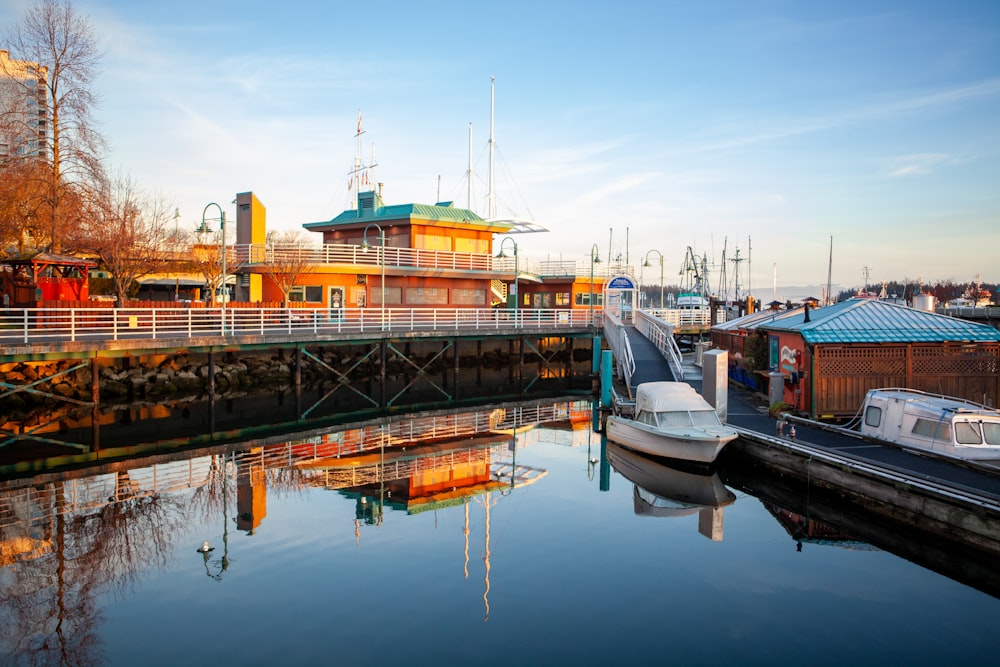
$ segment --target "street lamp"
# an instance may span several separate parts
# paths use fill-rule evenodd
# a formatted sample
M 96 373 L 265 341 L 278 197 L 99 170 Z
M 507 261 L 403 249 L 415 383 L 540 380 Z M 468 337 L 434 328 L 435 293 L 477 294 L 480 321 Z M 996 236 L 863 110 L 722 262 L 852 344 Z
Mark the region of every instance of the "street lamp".
M 514 296 L 515 326 L 517 325 L 520 296 L 518 286 L 518 260 L 517 245 L 513 238 L 508 236 L 501 240 L 500 250 L 496 257 L 499 258 L 505 258 L 506 256 L 503 251 L 504 245 L 508 240 L 513 244 L 514 269 Z
M 594 273 L 594 265 L 600 263 L 599 252 L 596 242 L 592 247 L 591 252 L 590 273 L 589 296 L 589 325 L 593 326 L 594 322 L 593 315 L 593 309 L 594 293 L 593 289 Z
M 223 293 L 221 309 L 221 334 L 225 337 L 226 314 L 225 310 L 226 306 L 226 283 L 227 279 L 225 213 L 219 204 L 213 202 L 206 205 L 203 211 L 201 230 L 207 229 L 205 216 L 209 207 L 214 206 L 218 208 L 220 213 L 221 253 L 222 287 Z
M 651 249 L 646 254 L 643 266 L 647 267 L 651 266 L 648 260 L 649 254 L 655 252 L 659 256 L 660 272 L 660 308 L 664 309 L 664 258 L 661 252 L 655 249 Z
M 373 227 L 377 229 L 379 233 L 379 241 L 381 248 L 380 252 L 381 280 L 381 305 L 380 315 L 382 328 L 385 329 L 385 237 L 383 229 L 376 223 L 369 223 L 364 229 L 363 236 L 362 251 L 367 252 L 369 245 L 367 238 L 368 230 Z

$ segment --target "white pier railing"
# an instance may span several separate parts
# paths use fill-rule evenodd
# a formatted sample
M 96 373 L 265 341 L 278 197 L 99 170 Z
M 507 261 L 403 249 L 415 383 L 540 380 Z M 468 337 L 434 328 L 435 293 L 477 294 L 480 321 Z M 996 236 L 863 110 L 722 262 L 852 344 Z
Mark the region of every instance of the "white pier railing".
M 589 326 L 589 310 L 526 309 L 519 310 L 501 309 L 363 308 L 322 309 L 230 307 L 226 308 L 36 308 L 0 310 L 0 343 L 9 345 L 67 341 L 162 339 L 186 339 L 218 336 L 319 335 L 452 331 L 482 331 L 518 329 L 555 332 Z M 601 314 L 595 310 L 595 320 Z

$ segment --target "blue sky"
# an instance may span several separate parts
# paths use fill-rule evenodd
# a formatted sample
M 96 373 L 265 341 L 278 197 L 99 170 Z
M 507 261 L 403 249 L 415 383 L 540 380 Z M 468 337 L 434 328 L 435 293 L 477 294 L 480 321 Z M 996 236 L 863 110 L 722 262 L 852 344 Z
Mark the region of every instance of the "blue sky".
M 1000 282 L 1000 2 L 667 2 L 411 2 L 347 3 L 163 2 L 80 0 L 74 6 L 90 18 L 107 49 L 97 87 L 102 99 L 96 114 L 113 148 L 109 161 L 177 205 L 184 225 L 196 225 L 207 202 L 220 202 L 234 215 L 234 193 L 252 190 L 267 207 L 269 228 L 288 229 L 332 217 L 351 205 L 348 174 L 354 163 L 357 115 L 363 113 L 363 161 L 374 158 L 387 203 L 434 203 L 439 197 L 466 206 L 470 122 L 475 173 L 473 209 L 485 213 L 491 75 L 496 78 L 496 180 L 500 212 L 530 218 L 551 231 L 516 237 L 522 257 L 585 260 L 596 242 L 602 256 L 627 254 L 632 265 L 664 255 L 666 283 L 676 283 L 687 246 L 717 266 L 740 250 L 740 286 L 826 284 L 831 236 L 833 240 L 832 282 L 849 287 L 888 279 Z M 12 22 L 27 4 L 21 0 L 0 0 L 0 26 Z M 646 282 L 658 282 L 658 269 L 646 270 Z

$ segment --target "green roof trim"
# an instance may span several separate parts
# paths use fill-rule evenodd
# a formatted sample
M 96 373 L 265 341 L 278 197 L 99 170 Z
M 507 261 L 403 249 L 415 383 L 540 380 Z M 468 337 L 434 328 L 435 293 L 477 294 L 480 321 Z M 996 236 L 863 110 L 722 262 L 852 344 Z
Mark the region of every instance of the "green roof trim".
M 323 229 L 340 225 L 397 220 L 424 220 L 432 222 L 477 223 L 509 227 L 509 223 L 488 222 L 473 211 L 448 205 L 406 204 L 376 207 L 372 212 L 362 212 L 358 210 L 346 210 L 329 221 L 307 223 L 302 226 L 307 229 Z
M 760 328 L 771 331 L 798 332 L 808 344 L 874 343 L 949 342 L 1000 342 L 1000 331 L 991 326 L 869 298 L 854 298 L 830 306 L 808 310 L 809 321 L 805 321 L 806 312 L 768 324 L 762 324 Z

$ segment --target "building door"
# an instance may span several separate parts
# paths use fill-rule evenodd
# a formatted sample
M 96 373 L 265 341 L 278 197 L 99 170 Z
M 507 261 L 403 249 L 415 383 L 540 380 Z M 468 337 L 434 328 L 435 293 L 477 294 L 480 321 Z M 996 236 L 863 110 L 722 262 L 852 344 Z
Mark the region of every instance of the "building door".
M 342 309 L 344 305 L 344 290 L 340 287 L 330 287 L 328 302 L 332 317 L 340 317 Z

